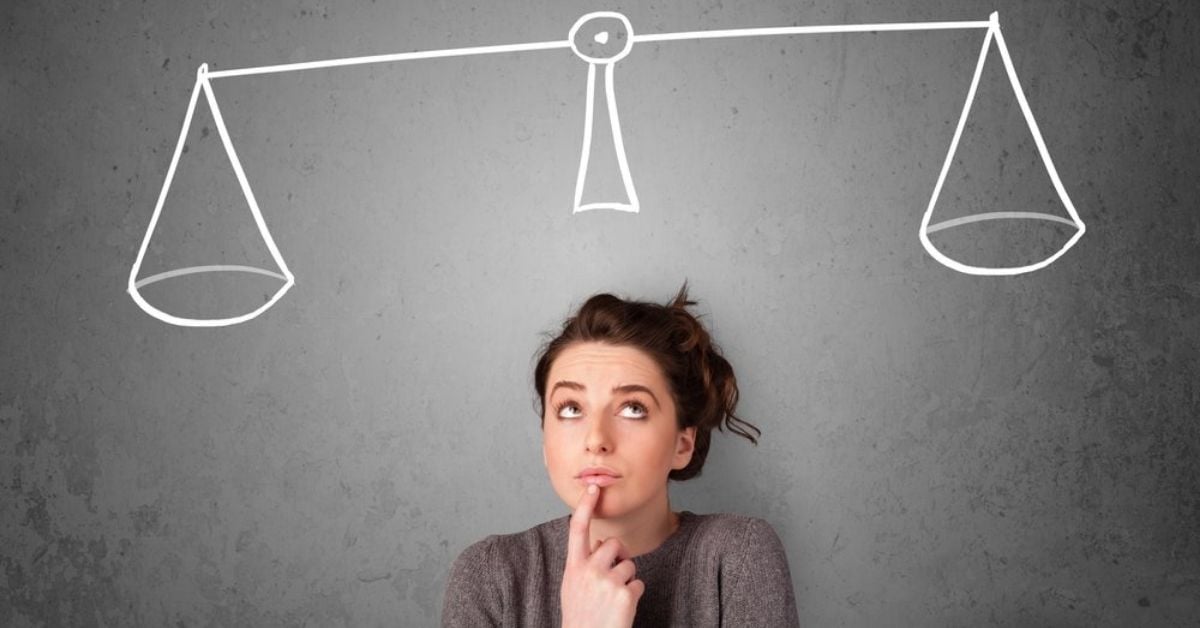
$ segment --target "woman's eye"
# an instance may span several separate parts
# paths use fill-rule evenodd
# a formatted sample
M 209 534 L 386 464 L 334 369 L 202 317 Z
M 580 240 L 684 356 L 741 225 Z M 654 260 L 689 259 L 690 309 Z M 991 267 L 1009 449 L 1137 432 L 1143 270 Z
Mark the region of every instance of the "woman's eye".
M 578 411 L 578 406 L 572 402 L 566 402 L 559 405 L 556 410 L 559 416 L 563 418 L 577 418 L 578 414 L 574 415 L 566 414 L 572 411 Z
M 634 419 L 642 419 L 646 418 L 646 407 L 635 401 L 630 401 L 629 403 L 625 403 L 625 405 L 622 409 L 622 415 L 627 418 Z

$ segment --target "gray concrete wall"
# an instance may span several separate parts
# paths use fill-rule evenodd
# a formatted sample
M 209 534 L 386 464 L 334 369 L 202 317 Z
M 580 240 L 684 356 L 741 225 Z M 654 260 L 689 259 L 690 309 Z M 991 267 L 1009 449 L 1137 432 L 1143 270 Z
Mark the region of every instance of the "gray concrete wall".
M 1193 2 L 876 1 L 741 3 L 300 3 L 265 9 L 254 2 L 5 1 L 0 15 L 0 625 L 435 625 L 449 562 L 469 543 L 567 514 L 544 474 L 530 375 L 535 347 L 571 308 L 598 290 L 663 301 L 686 279 L 741 378 L 743 416 L 764 430 L 759 448 L 720 433 L 702 477 L 671 489 L 674 508 L 748 513 L 771 521 L 787 546 L 803 621 L 808 625 L 1167 626 L 1200 620 L 1200 386 L 1200 237 L 1197 94 L 1199 12 Z M 827 35 L 638 45 L 617 67 L 618 100 L 641 213 L 570 213 L 582 131 L 586 64 L 564 50 L 217 79 L 213 88 L 270 230 L 298 283 L 259 319 L 231 327 L 189 330 L 145 315 L 124 290 L 174 150 L 198 64 L 223 69 L 423 49 L 563 39 L 578 16 L 601 7 L 625 11 L 638 33 L 785 25 L 999 18 L 1018 73 L 1064 183 L 1089 230 L 1077 246 L 1048 268 L 1018 277 L 972 277 L 945 268 L 922 250 L 916 234 L 969 85 L 983 31 Z M 196 264 L 269 264 L 206 108 L 199 110 L 143 274 Z M 995 58 L 990 60 L 937 216 L 1036 210 L 1064 215 Z M 1062 244 L 1070 229 L 1047 221 L 991 221 L 940 233 L 947 250 L 982 263 L 1036 260 Z M 179 314 L 241 313 L 279 286 L 263 276 L 193 277 L 146 287 L 146 297 Z

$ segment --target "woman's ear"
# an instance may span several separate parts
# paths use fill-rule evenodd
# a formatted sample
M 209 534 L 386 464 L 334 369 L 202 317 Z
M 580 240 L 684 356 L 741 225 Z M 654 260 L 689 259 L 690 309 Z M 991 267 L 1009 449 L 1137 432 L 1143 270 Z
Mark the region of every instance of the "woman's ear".
M 697 430 L 697 426 L 691 426 L 681 431 L 677 436 L 674 469 L 681 469 L 685 467 L 690 463 L 695 446 L 695 434 Z

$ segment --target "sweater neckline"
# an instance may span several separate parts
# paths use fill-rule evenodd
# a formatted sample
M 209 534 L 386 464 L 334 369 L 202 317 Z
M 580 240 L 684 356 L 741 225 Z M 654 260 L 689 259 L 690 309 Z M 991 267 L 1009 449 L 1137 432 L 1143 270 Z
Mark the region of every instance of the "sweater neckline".
M 695 523 L 698 519 L 695 513 L 688 510 L 678 511 L 679 519 L 679 524 L 675 531 L 653 550 L 632 558 L 639 573 L 651 571 L 668 562 L 672 556 L 676 555 L 680 547 L 685 546 L 688 538 L 691 534 Z M 570 514 L 561 519 L 562 525 L 560 526 L 562 545 L 565 549 L 569 528 Z
M 679 524 L 676 530 L 656 548 L 643 554 L 632 558 L 639 572 L 646 572 L 654 569 L 666 563 L 677 553 L 677 549 L 686 545 L 687 538 L 690 536 L 692 524 L 695 519 L 692 512 L 684 510 L 679 512 Z

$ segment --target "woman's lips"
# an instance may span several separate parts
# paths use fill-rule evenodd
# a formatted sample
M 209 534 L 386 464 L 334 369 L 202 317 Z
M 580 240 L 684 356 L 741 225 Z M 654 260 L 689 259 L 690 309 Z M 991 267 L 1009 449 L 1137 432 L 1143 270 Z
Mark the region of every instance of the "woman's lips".
M 579 477 L 580 481 L 586 485 L 589 484 L 594 484 L 601 487 L 607 487 L 616 482 L 619 478 L 610 475 L 597 474 L 593 475 L 585 475 Z

